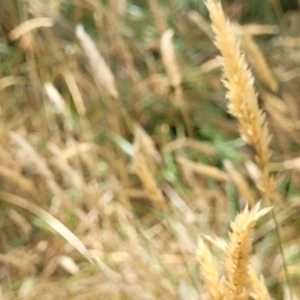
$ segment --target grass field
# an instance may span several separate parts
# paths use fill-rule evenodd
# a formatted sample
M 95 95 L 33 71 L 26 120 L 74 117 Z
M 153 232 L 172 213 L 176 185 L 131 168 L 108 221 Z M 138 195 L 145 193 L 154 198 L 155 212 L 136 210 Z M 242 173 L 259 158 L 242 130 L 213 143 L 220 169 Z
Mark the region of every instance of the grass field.
M 0 142 L 0 299 L 103 299 L 108 300 L 151 299 L 207 300 L 230 299 L 300 299 L 300 150 L 300 84 L 300 1 L 269 0 L 259 1 L 216 1 L 150 0 L 146 1 L 107 0 L 50 0 L 1 0 L 0 5 Z

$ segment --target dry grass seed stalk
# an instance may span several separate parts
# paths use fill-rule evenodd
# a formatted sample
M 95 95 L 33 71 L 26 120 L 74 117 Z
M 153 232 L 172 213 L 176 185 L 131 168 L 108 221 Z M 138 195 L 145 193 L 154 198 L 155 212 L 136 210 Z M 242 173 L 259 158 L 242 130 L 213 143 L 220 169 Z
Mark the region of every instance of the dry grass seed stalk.
M 240 43 L 235 34 L 234 26 L 226 19 L 220 3 L 211 0 L 206 2 L 212 22 L 212 28 L 216 36 L 215 45 L 220 51 L 222 55 L 220 59 L 223 66 L 224 78 L 223 82 L 228 91 L 226 96 L 229 101 L 228 107 L 231 114 L 239 120 L 240 126 L 239 130 L 243 139 L 257 151 L 256 160 L 258 165 L 263 168 L 269 161 L 271 154 L 269 149 L 269 145 L 271 138 L 265 118 L 265 116 L 258 106 L 257 95 L 254 89 L 254 79 L 243 54 L 240 49 Z
M 248 274 L 250 264 L 249 261 L 249 257 L 252 247 L 252 237 L 256 221 L 262 216 L 269 212 L 273 208 L 265 208 L 259 211 L 260 201 L 249 212 L 248 207 L 236 217 L 234 222 L 231 223 L 232 232 L 230 235 L 230 242 L 226 250 L 227 255 L 224 261 L 224 266 L 227 276 L 226 287 L 227 285 L 227 298 L 239 300 L 244 299 L 248 299 L 248 292 L 245 288 L 249 281 Z

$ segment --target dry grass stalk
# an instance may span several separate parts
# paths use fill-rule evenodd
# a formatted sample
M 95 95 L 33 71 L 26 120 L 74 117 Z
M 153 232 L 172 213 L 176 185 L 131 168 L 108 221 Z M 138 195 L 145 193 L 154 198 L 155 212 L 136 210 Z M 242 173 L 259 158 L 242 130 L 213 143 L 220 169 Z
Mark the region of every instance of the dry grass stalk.
M 194 172 L 195 173 L 204 176 L 214 179 L 218 181 L 228 181 L 229 179 L 226 173 L 225 173 L 216 167 L 211 166 L 207 165 L 197 162 L 198 163 L 189 160 L 182 157 L 177 157 L 176 160 L 180 163 L 183 168 L 188 168 Z
M 96 47 L 93 41 L 89 35 L 85 31 L 83 25 L 77 25 L 76 30 L 76 35 L 79 40 L 87 58 L 93 75 L 95 80 L 96 84 L 98 84 L 107 90 L 110 96 L 114 98 L 118 98 L 119 94 L 116 87 L 114 75 L 113 74 L 100 53 Z
M 37 173 L 44 177 L 47 184 L 50 190 L 62 200 L 66 208 L 71 211 L 74 211 L 74 206 L 72 202 L 67 198 L 64 192 L 56 182 L 54 176 L 49 168 L 45 159 L 41 157 L 29 143 L 22 137 L 15 132 L 11 132 L 10 137 L 14 142 L 20 146 L 20 147 L 25 153 L 29 161 L 36 167 Z
M 181 85 L 181 76 L 177 62 L 175 50 L 172 40 L 174 33 L 173 29 L 167 29 L 163 34 L 161 38 L 160 48 L 161 50 L 162 60 L 167 72 L 170 82 L 173 87 L 175 91 L 175 104 L 179 106 L 181 110 L 182 116 L 186 126 L 188 134 L 190 137 L 194 136 L 193 130 L 187 107 L 183 95 L 183 91 Z
M 284 99 L 282 99 L 278 97 L 272 93 L 264 92 L 266 91 L 262 91 L 261 90 L 260 95 L 264 102 L 265 103 L 271 106 L 279 112 L 284 116 L 288 116 L 289 118 L 289 114 L 292 113 L 291 108 L 290 106 L 289 108 L 288 102 Z
M 201 30 L 212 40 L 214 40 L 214 36 L 210 26 L 207 22 L 198 12 L 194 11 L 190 11 L 188 14 L 188 18 L 198 26 L 200 30 Z
M 65 70 L 62 74 L 67 84 L 74 101 L 78 114 L 80 117 L 85 119 L 86 117 L 86 111 L 83 99 L 82 98 L 81 94 L 75 79 L 73 75 L 69 70 Z
M 141 146 L 138 139 L 137 138 L 134 142 L 134 166 L 136 171 L 146 190 L 155 207 L 160 210 L 162 210 L 165 200 L 163 195 L 161 191 L 158 187 L 154 177 L 149 168 L 146 161 L 141 149 Z
M 251 35 L 260 35 L 275 34 L 279 32 L 280 30 L 280 28 L 278 26 L 274 25 L 270 25 L 252 24 L 242 25 L 243 32 L 244 30 L 246 34 Z
M 46 162 L 35 150 L 25 139 L 18 134 L 12 131 L 9 135 L 12 140 L 21 147 L 21 149 L 25 152 L 27 157 L 35 166 L 39 174 L 40 174 L 47 178 L 52 178 L 52 174 L 49 168 L 48 167 Z
M 249 257 L 252 247 L 252 237 L 256 221 L 262 216 L 269 212 L 272 208 L 267 207 L 259 211 L 260 201 L 249 212 L 248 207 L 236 217 L 234 222 L 231 223 L 232 232 L 229 234 L 230 238 L 230 242 L 226 250 L 227 255 L 224 261 L 224 266 L 227 276 L 226 287 L 227 285 L 227 298 L 235 300 L 248 299 L 248 292 L 245 288 L 248 283 Z
M 111 180 L 113 187 L 113 189 L 118 197 L 119 200 L 125 209 L 132 213 L 133 212 L 133 208 L 129 198 L 130 198 L 130 196 L 124 189 L 122 185 L 121 185 L 116 177 L 116 176 L 111 175 Z
M 0 79 L 0 91 L 5 88 L 14 85 L 22 85 L 26 84 L 26 78 L 21 76 L 7 76 Z
M 280 205 L 281 208 L 286 208 L 287 206 L 282 196 L 275 191 L 276 186 L 276 182 L 272 180 L 270 180 L 266 175 L 265 177 L 259 168 L 258 168 L 256 164 L 251 161 L 246 161 L 245 165 L 247 172 L 252 180 L 256 183 L 256 186 L 262 190 L 276 202 Z M 268 169 L 269 168 L 273 165 L 269 165 Z
M 44 85 L 44 89 L 51 102 L 55 105 L 58 111 L 64 118 L 65 125 L 68 132 L 69 133 L 72 131 L 73 127 L 72 120 L 69 109 L 67 107 L 65 101 L 62 97 L 61 95 L 53 85 L 52 83 L 48 82 L 47 81 Z
M 107 109 L 108 122 L 109 122 L 112 131 L 122 136 L 123 128 L 121 124 L 121 114 L 125 112 L 121 110 L 120 111 L 121 103 L 116 103 L 116 101 L 112 101 L 111 97 L 115 99 L 119 99 L 119 93 L 116 86 L 115 79 L 113 74 L 100 52 L 91 38 L 85 31 L 83 26 L 80 23 L 76 28 L 76 35 L 80 42 L 88 61 L 90 71 L 91 71 L 93 78 L 101 95 Z M 116 150 L 118 157 L 122 158 L 122 152 L 117 148 Z M 103 89 L 101 92 L 101 87 Z
M 118 220 L 122 225 L 122 229 L 127 236 L 128 236 L 128 240 L 130 240 L 130 242 L 129 246 L 134 253 L 135 251 L 135 254 L 144 256 L 146 259 L 147 255 L 147 249 L 141 244 L 141 240 L 137 230 L 133 222 L 132 223 L 130 219 L 131 215 L 122 207 L 123 206 L 117 205 L 115 209 L 116 209 L 116 216 Z
M 60 266 L 61 265 L 62 268 L 68 272 L 68 273 L 73 275 L 79 273 L 80 270 L 78 266 L 75 262 L 70 256 L 62 255 L 57 258 L 57 261 Z
M 208 241 L 213 245 L 224 252 L 226 251 L 227 246 L 227 242 L 222 238 L 216 236 L 212 236 L 203 234 L 203 238 Z
M 254 193 L 253 193 L 244 177 L 235 169 L 232 163 L 228 160 L 227 160 L 223 162 L 226 169 L 229 174 L 230 178 L 231 179 L 238 190 L 241 196 L 245 198 L 246 202 L 250 204 L 250 206 L 254 206 L 257 201 L 256 202 L 256 197 Z
M 24 22 L 17 27 L 12 30 L 9 34 L 9 38 L 12 40 L 15 40 L 20 38 L 25 34 L 37 28 L 42 27 L 52 27 L 54 24 L 53 20 L 51 18 L 41 17 L 40 18 L 36 18 L 28 20 Z
M 131 260 L 133 260 L 138 269 L 138 273 L 141 277 L 145 285 L 149 287 L 146 290 L 151 291 L 154 287 L 158 294 L 163 294 L 165 299 L 174 299 L 176 292 L 174 287 L 169 284 L 170 279 L 166 276 L 165 278 L 162 273 L 161 275 L 163 266 L 161 260 L 165 258 L 157 252 L 155 248 L 145 241 L 146 240 L 150 241 L 149 236 L 141 230 L 136 229 L 140 227 L 138 223 L 132 220 L 128 214 L 120 205 L 116 205 L 114 209 L 115 209 L 117 218 L 122 228 L 122 230 L 126 236 L 126 240 L 122 242 L 128 245 Z M 151 262 L 153 263 L 153 259 L 159 261 L 159 264 L 156 264 L 156 268 L 153 268 Z M 147 281 L 154 283 L 155 287 L 148 284 L 147 285 Z M 174 263 L 174 258 L 170 257 Z M 179 257 L 176 257 L 177 263 Z M 143 275 L 146 274 L 146 277 Z
M 272 118 L 274 123 L 277 125 L 274 129 L 278 138 L 280 146 L 286 154 L 289 150 L 289 145 L 283 140 L 287 136 L 286 133 L 288 133 L 294 140 L 294 141 L 300 144 L 300 140 L 298 132 L 299 125 L 297 121 L 295 123 L 295 115 L 298 115 L 297 108 L 295 111 L 293 105 L 288 105 L 291 103 L 286 103 L 279 99 L 275 96 L 267 93 L 262 93 L 261 97 L 264 101 L 266 109 Z
M 62 159 L 67 160 L 69 160 L 76 156 L 86 153 L 89 155 L 91 155 L 93 150 L 95 148 L 93 143 L 76 143 L 73 145 L 68 145 L 69 147 L 64 150 L 62 150 L 61 155 L 62 155 Z M 93 156 L 91 159 L 93 160 Z
M 126 10 L 126 0 L 110 0 L 109 4 L 110 10 L 107 16 L 108 17 L 108 21 L 115 25 L 110 28 L 111 32 L 109 35 L 110 36 L 111 44 L 114 45 L 115 55 L 123 60 L 125 67 L 125 71 L 128 75 L 131 82 L 131 86 L 135 94 L 141 89 L 140 82 L 140 78 L 139 74 L 136 70 L 134 61 L 134 57 L 129 49 L 126 39 L 127 34 L 126 34 L 124 29 L 125 27 L 122 18 L 125 14 Z
M 109 13 L 112 14 L 114 19 L 117 20 L 119 13 L 119 8 L 117 2 L 119 1 L 115 0 L 109 0 L 108 3 Z
M 127 0 L 118 0 L 118 13 L 122 16 L 124 16 L 126 14 L 126 10 Z
M 271 198 L 276 187 L 276 183 L 273 177 L 269 176 L 267 168 L 271 155 L 271 151 L 269 148 L 271 138 L 264 112 L 259 107 L 257 97 L 254 87 L 254 78 L 242 53 L 240 47 L 240 43 L 235 34 L 235 28 L 225 16 L 221 4 L 213 0 L 206 1 L 212 22 L 212 28 L 216 36 L 215 45 L 220 51 L 222 55 L 220 59 L 223 65 L 224 78 L 223 83 L 228 90 L 226 97 L 229 101 L 228 107 L 229 112 L 239 120 L 239 128 L 240 134 L 244 141 L 253 147 L 256 152 L 255 160 L 258 165 L 262 170 L 262 182 L 259 187 L 266 198 Z
M 299 47 L 300 39 L 299 37 L 288 37 L 290 36 L 282 37 L 283 36 L 276 38 L 272 43 L 273 46 L 288 47 L 290 48 Z
M 14 223 L 18 226 L 22 236 L 27 239 L 29 239 L 32 232 L 32 226 L 25 217 L 20 214 L 20 213 L 13 209 L 9 209 L 7 213 L 7 214 Z
M 258 105 L 257 95 L 254 89 L 254 79 L 252 74 L 240 49 L 239 40 L 236 38 L 234 26 L 226 19 L 220 3 L 213 0 L 209 0 L 207 4 L 212 22 L 212 27 L 216 37 L 215 44 L 222 54 L 221 60 L 223 65 L 224 79 L 224 86 L 228 89 L 227 98 L 229 101 L 228 108 L 231 114 L 239 120 L 240 126 L 239 130 L 242 138 L 257 151 L 256 160 L 259 166 L 263 168 L 269 161 L 271 154 L 269 147 L 271 136 L 269 132 L 264 113 L 260 109 Z
M 242 32 L 242 38 L 243 44 L 249 56 L 251 63 L 256 70 L 258 75 L 262 80 L 269 88 L 271 91 L 276 92 L 278 89 L 278 84 L 271 71 L 269 68 L 265 58 L 263 54 L 256 43 L 255 42 L 252 37 L 243 30 L 241 30 Z
M 205 284 L 210 295 L 210 299 L 215 300 L 220 300 L 225 299 L 224 288 L 223 283 L 221 282 L 217 264 L 211 252 L 204 242 L 200 237 L 198 243 L 197 253 L 199 258 L 199 261 Z
M 146 132 L 140 125 L 136 123 L 134 126 L 134 131 L 135 139 L 138 139 L 141 146 L 141 149 L 143 153 L 149 167 L 152 174 L 156 174 L 158 170 L 158 165 L 162 163 L 162 158 L 160 154 L 156 148 L 154 141 L 151 138 Z
M 118 43 L 119 51 L 120 55 L 122 58 L 126 67 L 126 70 L 130 78 L 133 90 L 136 93 L 138 91 L 143 91 L 143 87 L 140 84 L 140 76 L 135 67 L 134 58 L 132 54 L 129 50 L 129 48 L 127 44 L 126 45 L 126 40 L 124 36 L 124 33 L 121 32 L 121 28 L 120 29 Z M 120 24 L 119 27 L 121 27 L 122 26 Z M 135 90 L 136 88 L 137 90 L 136 92 Z
M 51 163 L 55 164 L 61 171 L 69 176 L 74 186 L 75 187 L 79 190 L 83 191 L 87 189 L 86 184 L 79 171 L 74 170 L 69 164 L 67 160 L 64 157 L 63 152 L 57 145 L 50 143 L 48 143 L 47 148 L 52 152 L 55 157 L 51 159 Z
M 59 147 L 54 144 L 49 143 L 48 146 L 49 150 L 56 156 L 51 159 L 51 163 L 57 167 L 62 173 L 63 174 L 67 175 L 75 190 L 76 189 L 77 190 L 79 194 L 84 195 L 85 202 L 89 204 L 92 207 L 97 207 L 98 200 L 96 196 L 90 189 L 88 185 L 85 181 L 82 175 L 65 160 L 64 157 L 63 153 L 59 148 Z
M 34 186 L 32 182 L 20 174 L 16 171 L 0 165 L 0 174 L 13 182 L 15 182 L 20 187 L 26 191 L 31 193 L 35 191 Z
M 250 291 L 255 294 L 256 298 L 254 299 L 263 300 L 270 300 L 272 299 L 266 287 L 264 279 L 262 275 L 261 275 L 259 279 L 256 274 L 252 268 L 250 267 L 248 271 L 249 283 L 250 287 Z
M 30 202 L 27 200 L 15 195 L 2 191 L 0 191 L 0 197 L 5 201 L 22 208 L 34 214 L 43 220 L 52 228 L 64 238 L 78 251 L 88 260 L 91 262 L 89 252 L 79 238 L 72 233 L 69 229 L 58 220 L 46 211 L 41 208 L 35 204 Z
M 210 60 L 206 62 L 205 62 L 199 67 L 199 71 L 203 74 L 211 72 L 213 70 L 217 69 L 221 67 L 221 64 L 218 58 L 214 58 Z
M 157 0 L 148 0 L 148 1 L 152 15 L 153 15 L 156 27 L 159 34 L 162 35 L 167 30 L 168 26 L 165 20 L 165 18 L 162 12 L 162 9 L 157 2 Z
M 173 34 L 174 36 L 174 31 L 171 29 L 167 29 L 163 34 L 161 38 L 161 44 L 160 46 L 163 63 L 167 71 L 168 76 L 170 80 L 170 84 L 176 89 L 180 88 L 181 84 L 181 77 L 180 73 L 179 68 L 176 61 L 176 55 L 174 46 L 172 40 Z
M 291 70 L 281 73 L 278 74 L 280 78 L 280 81 L 285 82 L 292 81 L 294 79 L 299 77 L 299 73 L 300 69 L 298 66 L 297 68 L 295 68 Z
M 143 128 L 137 123 L 134 126 L 134 130 L 135 136 L 139 138 L 141 144 L 144 149 L 144 151 L 148 152 L 153 158 L 156 162 L 157 164 L 161 164 L 162 162 L 162 158 L 158 150 L 157 149 L 153 140 Z
M 167 143 L 164 147 L 163 151 L 165 152 L 169 152 L 174 151 L 178 149 L 184 148 L 184 147 L 193 149 L 203 153 L 209 157 L 215 157 L 216 153 L 215 149 L 210 143 L 196 140 L 189 138 L 183 137 L 185 138 L 179 138 L 171 142 Z
M 195 222 L 196 218 L 195 214 L 181 197 L 170 185 L 166 184 L 163 188 L 163 190 L 166 195 L 171 201 L 172 204 L 181 212 L 184 217 L 186 222 L 189 224 L 193 222 Z
M 262 300 L 267 299 L 265 300 L 270 300 L 271 298 L 268 291 L 266 286 L 262 274 L 259 279 L 256 274 L 251 265 L 249 265 L 248 272 L 248 277 L 247 286 L 249 287 L 251 296 L 256 299 Z M 213 237 L 208 235 L 203 235 L 204 238 L 216 247 L 225 253 L 228 246 L 225 240 L 221 238 L 217 237 Z M 207 254 L 204 258 L 204 259 L 209 256 Z M 231 299 L 230 297 L 227 299 Z M 265 232 L 264 235 L 266 234 Z
M 284 114 L 284 110 L 281 109 L 275 106 L 275 103 L 269 102 L 271 101 L 266 101 L 265 103 L 265 107 L 268 112 L 274 121 L 278 126 L 283 131 L 287 133 L 293 138 L 295 142 L 300 143 L 300 141 L 299 137 L 295 131 L 295 123 L 291 117 L 290 115 Z M 285 149 L 285 145 L 280 145 L 282 146 L 284 150 Z M 265 97 L 261 97 L 265 100 L 267 98 Z

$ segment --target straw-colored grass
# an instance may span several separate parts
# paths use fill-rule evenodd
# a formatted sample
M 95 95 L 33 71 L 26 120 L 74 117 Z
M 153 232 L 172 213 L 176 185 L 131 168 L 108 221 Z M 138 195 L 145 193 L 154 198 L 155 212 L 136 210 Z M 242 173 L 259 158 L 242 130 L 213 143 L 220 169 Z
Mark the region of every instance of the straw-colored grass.
M 299 65 L 298 28 L 298 11 L 279 15 L 278 25 L 275 13 L 260 3 L 259 14 L 255 12 L 256 2 L 224 1 L 224 11 L 219 1 L 159 1 L 93 0 L 21 1 L 1 0 L 0 5 L 0 67 L 1 113 L 0 148 L 0 299 L 34 300 L 41 299 L 173 300 L 218 299 L 277 299 L 290 300 L 299 298 L 299 176 L 300 113 L 298 97 L 300 89 L 297 83 Z M 228 92 L 225 97 L 222 82 Z
M 259 109 L 257 95 L 254 88 L 254 78 L 249 68 L 244 56 L 241 52 L 239 42 L 236 36 L 235 28 L 226 18 L 224 14 L 220 3 L 212 0 L 207 2 L 207 6 L 209 10 L 212 23 L 212 27 L 216 37 L 215 43 L 222 55 L 219 59 L 222 61 L 224 76 L 224 86 L 228 89 L 227 98 L 229 102 L 228 105 L 229 112 L 239 120 L 240 127 L 239 128 L 240 133 L 245 142 L 255 148 L 257 164 L 261 167 L 265 167 L 271 156 L 269 146 L 271 138 L 265 116 L 260 107 Z
M 266 208 L 258 212 L 259 207 L 259 203 L 257 203 L 250 212 L 247 207 L 241 214 L 236 217 L 235 221 L 231 224 L 232 232 L 230 235 L 230 242 L 226 250 L 226 258 L 224 262 L 224 267 L 227 274 L 227 279 L 226 284 L 228 291 L 228 299 L 248 299 L 249 295 L 245 288 L 248 280 L 249 260 L 249 256 L 252 246 L 252 236 L 257 219 L 270 211 L 270 208 Z

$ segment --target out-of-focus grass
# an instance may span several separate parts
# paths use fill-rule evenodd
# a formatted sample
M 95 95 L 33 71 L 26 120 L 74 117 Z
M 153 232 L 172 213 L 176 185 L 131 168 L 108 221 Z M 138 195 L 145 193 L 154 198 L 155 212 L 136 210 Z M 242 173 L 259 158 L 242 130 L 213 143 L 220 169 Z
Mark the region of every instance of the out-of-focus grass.
M 0 222 L 1 298 L 6 299 L 176 299 L 209 299 L 204 288 L 196 249 L 198 236 L 202 234 L 227 238 L 230 221 L 245 206 L 247 198 L 239 189 L 226 168 L 225 159 L 230 160 L 257 200 L 263 197 L 257 185 L 258 168 L 253 164 L 254 151 L 240 139 L 236 121 L 227 111 L 220 69 L 215 57 L 218 53 L 209 36 L 189 16 L 191 10 L 198 12 L 209 25 L 207 9 L 202 1 L 159 1 L 159 13 L 149 9 L 149 1 L 78 1 L 21 1 L 1 0 L 0 5 L 0 90 L 1 94 L 0 167 Z M 254 68 L 255 84 L 260 96 L 261 106 L 266 112 L 274 136 L 271 144 L 273 155 L 269 170 L 276 174 L 279 188 L 274 210 L 278 216 L 284 252 L 290 279 L 290 288 L 299 298 L 299 220 L 299 103 L 299 29 L 300 16 L 296 1 L 224 1 L 224 8 L 229 17 L 243 25 L 251 23 L 277 26 L 271 34 L 260 35 L 266 26 L 255 27 L 253 37 L 264 55 L 268 66 L 278 85 L 278 90 L 271 90 L 245 48 L 246 55 Z M 271 220 L 265 217 L 258 224 L 257 234 L 254 238 L 253 264 L 258 272 L 263 274 L 274 299 L 288 299 L 282 262 Z M 173 42 L 181 80 L 182 102 L 177 102 L 176 86 L 171 80 L 162 59 L 160 44 L 162 29 L 174 28 Z M 82 24 L 113 74 L 119 96 L 113 96 L 100 66 L 89 64 L 89 57 L 75 32 L 77 24 Z M 10 34 L 17 28 L 34 19 L 40 22 L 37 28 L 27 31 L 23 26 L 17 39 Z M 221 267 L 223 254 L 212 246 Z M 205 169 L 202 165 L 218 168 L 221 174 Z M 46 223 L 44 217 L 47 212 L 52 216 Z M 46 90 L 47 83 L 51 83 L 55 89 Z M 145 131 L 137 131 L 137 123 Z M 133 149 L 140 149 L 139 158 Z

